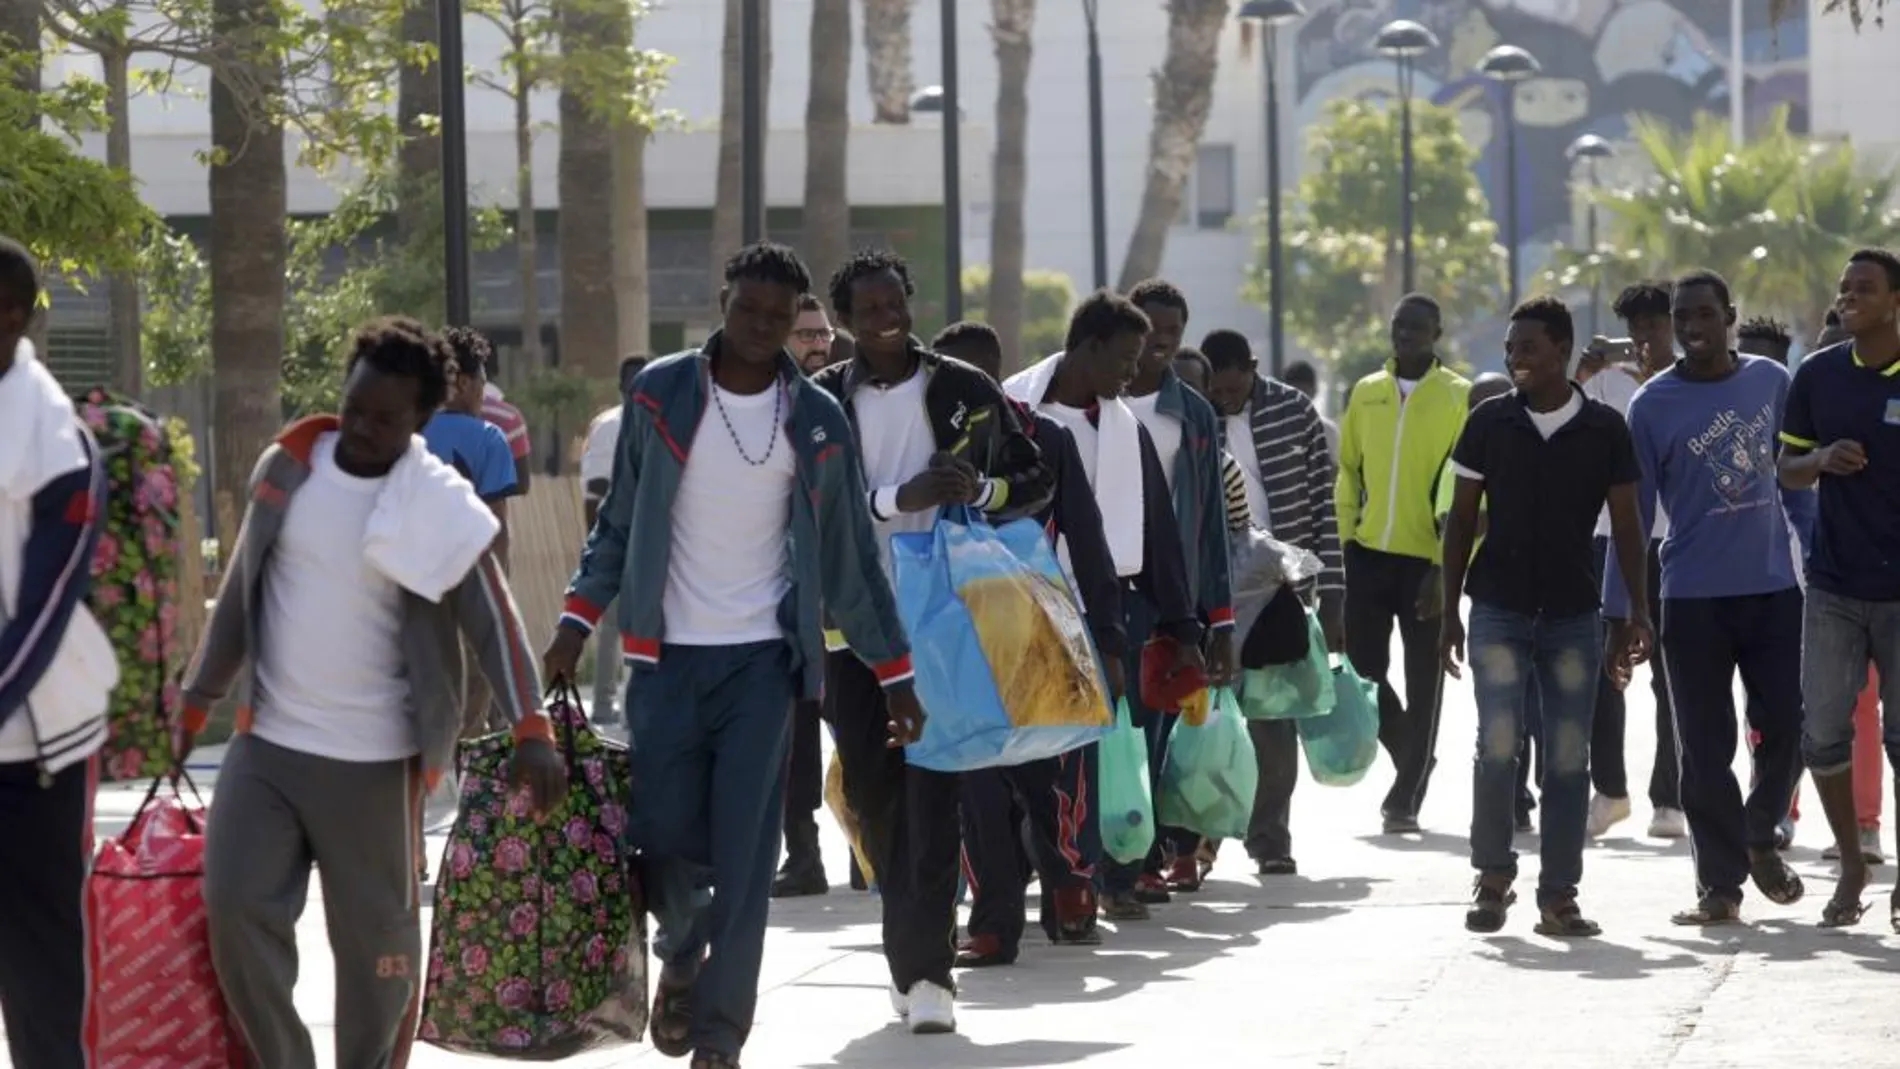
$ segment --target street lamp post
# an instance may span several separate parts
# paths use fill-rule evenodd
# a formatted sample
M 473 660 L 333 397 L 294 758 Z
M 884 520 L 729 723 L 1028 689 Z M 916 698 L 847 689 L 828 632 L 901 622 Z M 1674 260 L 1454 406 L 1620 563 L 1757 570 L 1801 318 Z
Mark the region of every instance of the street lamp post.
M 912 97 L 911 110 L 915 113 L 937 113 L 943 117 L 943 193 L 945 217 L 945 323 L 954 323 L 962 318 L 961 256 L 960 128 L 963 112 L 956 104 L 956 52 L 954 42 L 944 46 L 945 85 L 924 88 Z M 954 0 L 942 0 L 945 41 L 954 41 Z
M 1542 70 L 1536 58 L 1524 49 L 1509 45 L 1500 45 L 1491 49 L 1478 64 L 1478 72 L 1501 87 L 1503 100 L 1502 111 L 1506 155 L 1505 182 L 1505 239 L 1507 244 L 1508 302 L 1513 309 L 1517 305 L 1520 293 L 1520 252 L 1519 189 L 1515 108 L 1516 84 L 1537 75 Z
M 1401 119 L 1401 205 L 1402 287 L 1409 294 L 1415 287 L 1413 176 L 1413 142 L 1411 120 L 1411 100 L 1414 85 L 1416 57 L 1439 47 L 1439 40 L 1430 29 L 1413 20 L 1395 20 L 1381 28 L 1374 40 L 1374 48 L 1379 54 L 1395 60 Z
M 740 37 L 742 142 L 741 160 L 742 204 L 742 238 L 747 245 L 762 240 L 766 234 L 766 216 L 764 186 L 764 44 L 762 20 L 762 0 L 742 0 Z
M 468 186 L 462 8 L 460 0 L 437 0 L 442 114 L 440 118 L 440 142 L 443 208 L 444 212 L 445 314 L 448 325 L 468 326 L 472 315 L 468 226 Z
M 1586 178 L 1590 191 L 1586 212 L 1586 246 L 1591 262 L 1591 296 L 1589 316 L 1589 329 L 1592 336 L 1598 334 L 1599 308 L 1601 301 L 1601 265 L 1597 263 L 1598 223 L 1597 195 L 1599 188 L 1598 161 L 1614 155 L 1611 146 L 1604 138 L 1593 134 L 1585 134 L 1574 140 L 1565 153 L 1572 161 L 1583 160 L 1586 168 Z
M 1091 205 L 1094 287 L 1098 290 L 1108 287 L 1108 254 L 1107 250 L 1102 63 L 1098 28 L 1099 0 L 1081 0 L 1086 26 L 1089 109 Z
M 1279 113 L 1277 62 L 1277 26 L 1303 18 L 1305 11 L 1299 0 L 1248 0 L 1239 11 L 1239 18 L 1255 21 L 1261 28 L 1261 45 L 1265 94 L 1265 133 L 1270 325 L 1269 370 L 1277 378 L 1284 367 L 1283 251 L 1281 199 Z

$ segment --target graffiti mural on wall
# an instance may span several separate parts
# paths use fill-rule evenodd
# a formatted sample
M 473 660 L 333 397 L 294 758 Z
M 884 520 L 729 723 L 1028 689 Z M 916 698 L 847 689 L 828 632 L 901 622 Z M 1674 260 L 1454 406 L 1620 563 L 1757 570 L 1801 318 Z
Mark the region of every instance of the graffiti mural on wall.
M 1418 58 L 1417 95 L 1460 110 L 1465 136 L 1482 151 L 1481 176 L 1494 213 L 1502 213 L 1505 163 L 1500 127 L 1501 91 L 1473 71 L 1482 56 L 1495 45 L 1512 44 L 1529 50 L 1543 65 L 1540 77 L 1518 85 L 1519 235 L 1531 254 L 1570 236 L 1573 211 L 1566 146 L 1588 132 L 1620 143 L 1637 116 L 1648 116 L 1685 128 L 1699 112 L 1729 112 L 1728 68 L 1731 43 L 1730 0 L 1308 0 L 1309 15 L 1296 32 L 1296 91 L 1301 126 L 1319 122 L 1326 101 L 1339 97 L 1390 96 L 1395 92 L 1392 63 L 1371 51 L 1370 43 L 1382 25 L 1395 18 L 1412 18 L 1432 28 L 1442 43 L 1436 53 Z M 1807 129 L 1809 32 L 1804 6 L 1771 28 L 1765 0 L 1748 0 L 1744 7 L 1745 111 L 1751 121 L 1785 106 L 1796 131 Z

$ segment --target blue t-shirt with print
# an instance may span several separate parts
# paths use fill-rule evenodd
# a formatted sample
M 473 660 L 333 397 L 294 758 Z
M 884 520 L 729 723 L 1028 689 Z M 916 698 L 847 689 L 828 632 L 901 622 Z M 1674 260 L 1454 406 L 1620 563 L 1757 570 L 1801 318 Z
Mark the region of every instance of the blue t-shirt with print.
M 1844 439 L 1860 443 L 1869 461 L 1862 471 L 1846 476 L 1822 475 L 1818 485 L 1818 510 L 1808 570 L 1808 583 L 1830 594 L 1865 601 L 1900 601 L 1900 469 L 1900 360 L 1878 370 L 1861 364 L 1850 341 L 1815 352 L 1801 362 L 1794 375 L 1779 439 L 1785 444 L 1810 451 Z
M 425 426 L 422 435 L 429 450 L 439 459 L 452 466 L 473 484 L 479 497 L 489 502 L 513 496 L 519 493 L 515 465 L 506 438 L 500 429 L 480 418 L 462 413 L 443 411 L 433 416 Z
M 1775 444 L 1789 389 L 1788 371 L 1772 360 L 1742 355 L 1735 373 L 1714 382 L 1684 378 L 1678 365 L 1650 379 L 1631 400 L 1627 421 L 1642 475 L 1639 491 L 1643 530 L 1651 530 L 1658 505 L 1668 514 L 1670 526 L 1660 548 L 1662 598 L 1719 598 L 1773 593 L 1798 586 L 1786 501 L 1788 494 L 1779 484 Z M 1629 603 L 1615 553 L 1606 562 L 1603 596 L 1605 617 L 1626 618 Z

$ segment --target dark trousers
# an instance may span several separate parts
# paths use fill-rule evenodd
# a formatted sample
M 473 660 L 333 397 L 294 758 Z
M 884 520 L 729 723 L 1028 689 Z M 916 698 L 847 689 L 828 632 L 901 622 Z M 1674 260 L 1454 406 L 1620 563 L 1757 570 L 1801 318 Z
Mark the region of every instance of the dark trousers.
M 1592 741 L 1591 776 L 1596 792 L 1612 797 L 1629 797 L 1629 788 L 1625 756 L 1627 715 L 1623 693 L 1607 683 L 1599 691 Z M 1674 722 L 1666 673 L 1666 661 L 1660 637 L 1649 661 L 1650 686 L 1654 697 L 1657 746 L 1647 791 L 1653 808 L 1681 809 Z M 1651 620 L 1660 626 L 1661 614 L 1660 539 L 1649 542 L 1647 582 Z M 1597 576 L 1603 575 L 1609 539 L 1597 538 Z M 1615 655 L 1605 642 L 1605 657 Z
M 924 980 L 954 992 L 960 839 L 958 775 L 909 766 L 902 749 L 888 747 L 888 714 L 884 693 L 873 672 L 848 650 L 826 654 L 825 711 L 835 730 L 847 803 L 859 820 L 861 841 L 877 876 L 881 900 L 883 946 L 893 982 L 901 992 Z
M 79 1069 L 87 1064 L 81 1041 L 88 990 L 82 895 L 92 847 L 92 804 L 97 781 L 97 757 L 56 773 L 50 786 L 41 787 L 37 763 L 0 764 L 0 873 L 0 986 L 0 1021 L 4 1022 L 8 1056 L 18 1069 Z
M 790 714 L 796 690 L 791 648 L 784 640 L 724 646 L 665 646 L 657 666 L 635 666 L 627 690 L 632 775 L 631 838 L 644 854 L 651 911 L 657 920 L 653 952 L 665 968 L 688 972 L 699 966 L 692 990 L 692 1048 L 737 1057 L 752 1027 L 780 832 Z
M 1383 803 L 1382 813 L 1416 817 L 1424 799 L 1435 760 L 1442 678 L 1437 642 L 1439 619 L 1420 619 L 1415 612 L 1420 588 L 1432 566 L 1430 560 L 1376 551 L 1350 541 L 1345 548 L 1347 594 L 1345 615 L 1347 653 L 1360 676 L 1379 685 L 1380 740 L 1397 769 L 1397 776 Z M 1388 680 L 1391 635 L 1395 621 L 1401 635 L 1406 700 L 1402 703 Z
M 1059 892 L 1086 889 L 1092 884 L 1096 869 L 1084 847 L 1082 829 L 1099 819 L 1088 789 L 1084 761 L 1050 758 L 1016 766 L 965 773 L 961 778 L 962 862 L 971 894 L 970 935 L 995 935 L 1009 954 L 1016 950 L 1026 925 L 1024 888 L 1029 873 L 1023 868 L 1024 842 L 1040 884 L 1040 925 L 1052 940 L 1058 937 L 1056 901 Z
M 1785 817 L 1800 768 L 1802 701 L 1800 687 L 1803 599 L 1799 590 L 1790 589 L 1771 594 L 1721 598 L 1664 600 L 1661 625 L 1681 763 L 1681 799 L 1691 834 L 1700 893 L 1739 901 L 1749 870 L 1748 848 L 1773 848 L 1776 825 Z M 1745 800 L 1732 769 L 1739 737 L 1732 687 L 1738 669 L 1747 689 L 1758 697 L 1749 725 L 1762 736 L 1754 756 L 1758 779 Z
M 1125 586 L 1123 593 L 1127 646 L 1124 657 L 1124 675 L 1128 690 L 1127 699 L 1133 724 L 1143 731 L 1147 743 L 1151 782 L 1158 787 L 1168 739 L 1178 718 L 1178 710 L 1161 711 L 1149 709 L 1141 700 L 1140 685 L 1143 647 L 1153 632 L 1156 614 L 1149 602 L 1133 586 Z M 1103 866 L 1103 891 L 1110 894 L 1131 892 L 1142 873 L 1159 873 L 1166 860 L 1176 857 L 1192 857 L 1200 841 L 1200 836 L 1185 829 L 1157 824 L 1155 841 L 1147 858 L 1140 864 L 1124 864 L 1105 858 Z
M 1248 856 L 1257 861 L 1291 859 L 1290 803 L 1299 775 L 1300 752 L 1296 722 L 1290 720 L 1249 720 L 1247 726 L 1256 756 L 1259 778 L 1245 845 Z
M 791 726 L 783 821 L 785 836 L 789 843 L 800 829 L 815 825 L 815 815 L 823 803 L 823 784 L 824 774 L 821 742 L 822 702 L 801 700 L 794 707 Z

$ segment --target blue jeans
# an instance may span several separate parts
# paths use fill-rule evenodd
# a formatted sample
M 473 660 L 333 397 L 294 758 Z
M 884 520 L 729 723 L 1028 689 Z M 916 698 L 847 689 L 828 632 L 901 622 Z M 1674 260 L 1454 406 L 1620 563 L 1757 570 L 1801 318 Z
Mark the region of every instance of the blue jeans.
M 1803 751 L 1809 769 L 1822 776 L 1851 768 L 1854 739 L 1854 712 L 1870 661 L 1879 675 L 1885 748 L 1889 755 L 1900 755 L 1900 601 L 1875 602 L 1849 598 L 1810 588 L 1806 595 L 1801 670 L 1801 688 L 1804 708 Z
M 1532 693 L 1540 697 L 1539 750 L 1543 757 L 1541 788 L 1541 861 L 1537 897 L 1540 906 L 1574 896 L 1581 878 L 1590 785 L 1588 770 L 1589 745 L 1601 663 L 1601 625 L 1596 612 L 1558 618 L 1514 612 L 1473 601 L 1467 644 L 1478 714 L 1478 734 L 1474 767 L 1474 812 L 1470 839 L 1473 867 L 1486 874 L 1517 876 L 1517 856 L 1512 846 L 1518 767 Z
M 658 665 L 636 665 L 627 692 L 632 778 L 630 828 L 633 844 L 644 852 L 649 906 L 657 922 L 653 950 L 664 967 L 689 974 L 699 967 L 692 991 L 692 1048 L 737 1057 L 752 1026 L 769 909 L 769 895 L 778 855 L 788 739 L 795 685 L 790 645 L 774 641 L 727 646 L 665 646 Z M 709 945 L 715 952 L 698 965 Z

